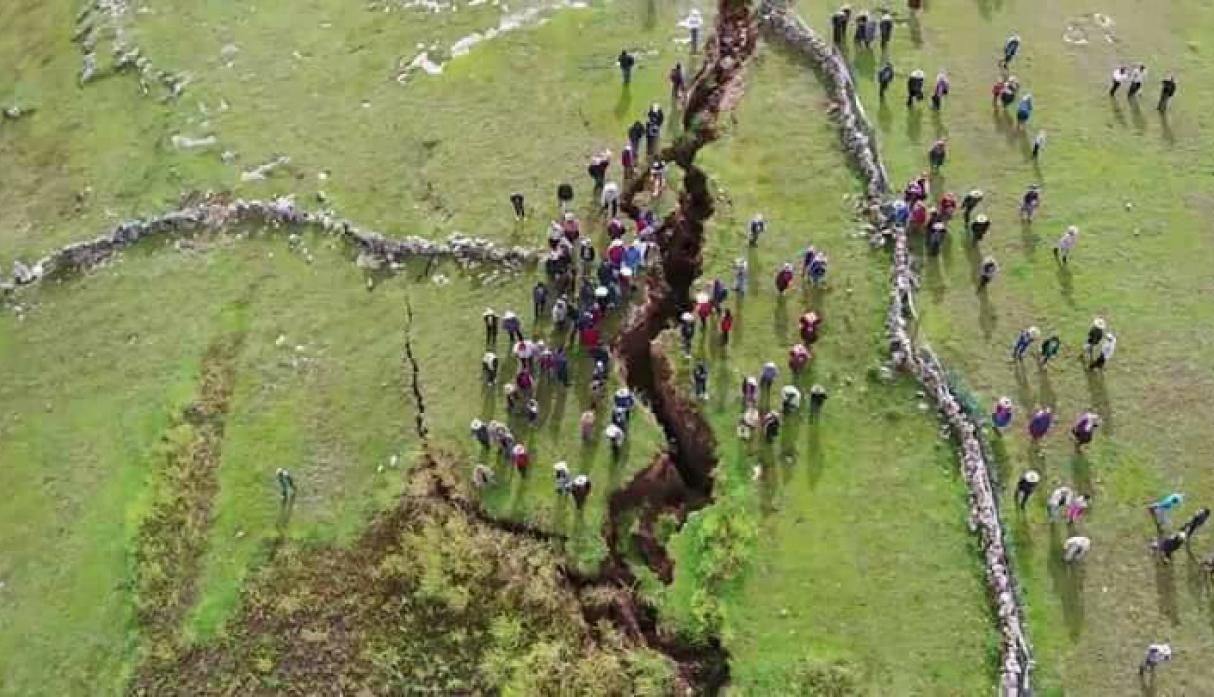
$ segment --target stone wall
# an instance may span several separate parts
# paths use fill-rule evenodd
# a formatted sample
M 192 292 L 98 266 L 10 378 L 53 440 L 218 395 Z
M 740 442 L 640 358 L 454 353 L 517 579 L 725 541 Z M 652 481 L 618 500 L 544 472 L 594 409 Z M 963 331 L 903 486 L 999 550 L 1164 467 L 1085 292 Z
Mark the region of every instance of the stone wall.
M 1008 556 L 991 468 L 980 437 L 979 425 L 964 411 L 938 359 L 928 349 L 915 346 L 908 329 L 914 294 L 918 285 L 912 266 L 905 228 L 893 227 L 884 213 L 883 199 L 889 198 L 889 179 L 879 156 L 872 129 L 858 100 L 849 67 L 837 51 L 797 17 L 779 0 L 762 0 L 759 25 L 767 33 L 807 59 L 820 74 L 835 103 L 834 111 L 845 150 L 862 177 L 869 200 L 865 210 L 870 223 L 894 241 L 887 325 L 891 358 L 895 365 L 915 376 L 936 405 L 960 447 L 961 472 L 968 488 L 970 507 L 969 524 L 979 541 L 1000 638 L 999 694 L 1011 697 L 1030 694 L 1030 672 L 1034 664 L 1024 628 L 1023 613 Z
M 456 234 L 443 241 L 434 241 L 419 237 L 389 238 L 377 232 L 365 230 L 349 221 L 326 212 L 311 212 L 298 207 L 290 198 L 282 197 L 268 201 L 238 199 L 230 201 L 210 200 L 154 217 L 123 222 L 106 234 L 59 248 L 31 264 L 14 262 L 12 279 L 0 279 L 0 293 L 7 294 L 17 287 L 31 284 L 66 273 L 88 270 L 106 261 L 123 249 L 145 239 L 181 236 L 204 230 L 227 231 L 246 224 L 295 233 L 310 230 L 338 237 L 358 250 L 360 264 L 376 267 L 401 263 L 412 257 L 449 257 L 466 267 L 484 264 L 494 264 L 513 270 L 542 259 L 541 251 L 517 247 L 505 247 L 485 239 Z

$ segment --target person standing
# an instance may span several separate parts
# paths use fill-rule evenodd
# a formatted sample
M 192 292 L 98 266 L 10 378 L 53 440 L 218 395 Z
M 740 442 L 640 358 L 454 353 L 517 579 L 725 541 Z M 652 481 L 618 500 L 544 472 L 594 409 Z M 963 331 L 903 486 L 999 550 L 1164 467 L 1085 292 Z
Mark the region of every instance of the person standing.
M 988 256 L 983 259 L 980 269 L 978 291 L 980 292 L 985 290 L 998 274 L 999 266 L 993 256 Z
M 937 75 L 931 99 L 932 109 L 939 112 L 941 110 L 943 98 L 949 94 L 950 84 L 947 76 L 944 71 L 940 71 Z
M 1033 110 L 1033 99 L 1031 94 L 1027 93 L 1021 97 L 1017 110 L 1016 116 L 1018 129 L 1022 131 L 1031 117 Z
M 1141 680 L 1149 673 L 1153 680 L 1155 671 L 1158 666 L 1171 660 L 1172 656 L 1172 651 L 1169 644 L 1163 643 L 1157 643 L 1148 645 L 1143 661 L 1139 664 L 1138 673 Z
M 1062 343 L 1060 337 L 1056 335 L 1052 335 L 1042 343 L 1040 351 L 1040 363 L 1043 368 L 1059 353 Z
M 779 374 L 777 365 L 773 362 L 768 361 L 762 366 L 760 374 L 760 387 L 765 393 L 769 392 Z
M 791 285 L 795 275 L 792 264 L 785 263 L 777 273 L 775 277 L 775 285 L 779 295 L 783 295 Z
M 620 455 L 626 436 L 625 431 L 613 423 L 607 426 L 604 431 L 604 436 L 610 445 L 613 457 L 618 459 Z
M 978 214 L 969 225 L 971 240 L 975 245 L 981 242 L 985 236 L 989 231 L 991 224 L 989 218 L 984 214 Z
M 1176 92 L 1177 84 L 1173 75 L 1169 74 L 1164 77 L 1161 83 L 1160 97 L 1158 102 L 1157 109 L 1161 113 L 1166 112 L 1170 101 Z
M 515 192 L 510 195 L 510 201 L 515 215 L 516 221 L 522 221 L 525 217 L 525 199 L 523 194 L 519 192 Z
M 1054 249 L 1054 256 L 1057 261 L 1065 266 L 1068 262 L 1070 254 L 1077 242 L 1079 235 L 1079 230 L 1077 226 L 1071 224 L 1059 239 Z
M 1113 356 L 1116 348 L 1117 338 L 1112 332 L 1108 332 L 1105 337 L 1098 354 L 1094 360 L 1089 365 L 1089 370 L 1102 370 L 1106 367 L 1107 363 Z
M 866 11 L 861 10 L 857 15 L 855 29 L 853 35 L 853 42 L 856 48 L 868 47 L 868 40 L 869 18 Z
M 680 333 L 684 355 L 690 357 L 692 348 L 692 343 L 695 333 L 695 317 L 693 313 L 689 312 L 685 312 L 680 315 Z
M 1104 338 L 1106 330 L 1106 323 L 1104 319 L 1100 317 L 1095 317 L 1092 322 L 1087 333 L 1085 344 L 1085 351 L 1089 361 L 1093 360 L 1096 351 L 1101 344 Z
M 749 222 L 748 237 L 750 247 L 757 247 L 760 236 L 766 231 L 767 225 L 765 218 L 762 213 L 756 213 Z
M 547 304 L 549 293 L 547 286 L 542 281 L 538 281 L 533 289 L 533 309 L 534 319 L 538 322 L 540 318 L 544 316 L 547 308 Z
M 837 46 L 842 46 L 845 42 L 848 19 L 848 15 L 842 7 L 833 13 L 831 17 L 833 43 Z
M 907 79 L 907 92 L 906 107 L 910 109 L 916 101 L 922 101 L 924 97 L 923 90 L 925 76 L 922 70 L 916 69 L 911 72 Z
M 640 150 L 640 144 L 642 139 L 646 133 L 645 125 L 637 119 L 629 128 L 627 133 L 629 144 L 629 151 L 635 159 Z M 636 166 L 634 161 L 633 166 Z
M 1087 411 L 1082 413 L 1073 426 L 1071 431 L 1076 443 L 1077 450 L 1082 448 L 1092 441 L 1096 428 L 1100 426 L 1100 418 L 1095 412 Z
M 498 359 L 495 353 L 491 352 L 486 352 L 482 359 L 482 371 L 485 384 L 489 386 L 495 386 L 498 372 Z
M 1038 161 L 1046 140 L 1046 132 L 1040 129 L 1033 139 L 1032 144 L 1031 157 L 1033 161 Z
M 885 11 L 882 15 L 879 21 L 880 41 L 880 45 L 882 52 L 886 51 L 891 40 L 892 36 L 894 22 L 891 14 Z
M 728 345 L 730 335 L 734 327 L 734 318 L 731 310 L 727 308 L 723 312 L 720 320 L 719 327 L 722 345 Z
M 698 362 L 693 372 L 693 376 L 694 392 L 697 399 L 703 400 L 707 399 L 707 393 L 708 371 L 706 365 L 702 362 Z
M 963 198 L 960 205 L 963 213 L 963 219 L 967 227 L 970 223 L 974 209 L 984 200 L 984 194 L 981 190 L 975 189 L 967 193 Z
M 689 34 L 690 48 L 690 53 L 694 55 L 698 52 L 699 37 L 703 24 L 703 19 L 699 10 L 692 8 L 689 13 L 682 23 L 688 30 Z
M 1013 347 L 1012 355 L 1012 359 L 1017 362 L 1022 361 L 1032 344 L 1039 335 L 1039 329 L 1035 326 L 1030 326 L 1019 333 Z
M 997 433 L 1002 433 L 1002 430 L 1010 425 L 1013 419 L 1014 409 L 1012 400 L 1006 396 L 1001 396 L 997 402 L 992 414 L 992 424 Z
M 810 394 L 810 423 L 817 423 L 824 405 L 828 398 L 828 394 L 825 388 L 819 384 L 815 384 L 811 387 Z
M 945 139 L 939 139 L 933 145 L 929 151 L 929 162 L 933 173 L 939 172 L 945 162 L 947 155 L 947 145 Z
M 1064 543 L 1064 549 L 1063 558 L 1064 562 L 1071 563 L 1082 561 L 1090 549 L 1091 543 L 1090 538 L 1082 536 L 1075 536 L 1067 539 Z
M 686 86 L 685 76 L 681 62 L 675 65 L 671 70 L 669 74 L 669 79 L 671 86 L 671 97 L 672 103 L 677 104 L 681 103 L 685 94 Z
M 1147 69 L 1144 64 L 1140 64 L 1130 72 L 1129 81 L 1129 85 L 1127 93 L 1127 98 L 1131 99 L 1136 98 L 1137 94 L 1141 90 L 1146 77 Z
M 594 436 L 596 419 L 594 411 L 588 410 L 582 413 L 579 419 L 579 425 L 581 437 L 584 444 L 588 444 L 592 441 Z
M 886 93 L 895 76 L 895 72 L 891 62 L 890 63 L 887 59 L 879 70 L 877 76 L 879 87 L 879 99 L 884 102 Z
M 626 50 L 622 50 L 617 58 L 617 63 L 621 73 L 623 85 L 630 86 L 632 71 L 636 61 L 634 56 Z
M 491 308 L 487 308 L 483 313 L 482 317 L 485 328 L 485 344 L 490 345 L 495 344 L 498 336 L 499 320 L 498 316 Z
M 492 484 L 494 480 L 494 473 L 490 468 L 483 464 L 478 464 L 473 468 L 472 480 L 475 487 L 479 489 L 483 488 Z
M 1063 510 L 1069 510 L 1069 506 L 1075 493 L 1068 487 L 1064 486 L 1059 486 L 1053 490 L 1047 500 L 1047 509 L 1048 517 L 1051 523 L 1055 522 L 1058 517 L 1058 513 Z
M 619 208 L 619 185 L 610 181 L 605 183 L 602 189 L 600 197 L 601 210 L 611 218 L 615 218 L 618 214 Z
M 1171 560 L 1173 554 L 1186 544 L 1187 536 L 1184 531 L 1179 531 L 1171 535 L 1162 536 L 1153 542 L 1150 546 L 1162 557 L 1162 561 L 1166 564 L 1170 564 Z
M 566 213 L 568 208 L 572 201 L 574 196 L 574 191 L 572 185 L 568 183 L 561 183 L 557 188 L 558 207 L 562 214 Z
M 1052 425 L 1054 416 L 1052 410 L 1048 407 L 1042 407 L 1035 412 L 1029 422 L 1028 427 L 1029 436 L 1035 442 L 1040 441 L 1048 432 Z
M 293 478 L 288 470 L 280 467 L 276 471 L 276 479 L 280 489 L 281 503 L 285 504 L 290 500 L 294 500 L 296 489 Z
M 734 291 L 740 296 L 744 296 L 746 292 L 748 284 L 748 261 L 744 258 L 740 257 L 735 259 L 733 266 L 734 272 Z
M 802 396 L 800 391 L 795 385 L 785 385 L 781 391 L 781 399 L 782 411 L 786 414 L 790 414 L 796 411 L 800 407 Z
M 1020 216 L 1022 221 L 1030 223 L 1033 221 L 1036 212 L 1040 205 L 1040 189 L 1038 185 L 1034 184 L 1029 186 L 1022 198 L 1022 202 L 1020 208 Z
M 1003 52 L 1004 56 L 1001 65 L 1004 69 L 1008 68 L 1016 55 L 1020 46 L 1021 40 L 1018 34 L 1013 34 L 1006 39 Z
M 1023 512 L 1028 500 L 1038 486 L 1040 481 L 1040 474 L 1035 470 L 1030 469 L 1022 474 L 1018 481 L 1015 496 L 1014 496 L 1017 507 Z
M 589 477 L 584 474 L 578 474 L 573 480 L 570 486 L 570 492 L 575 502 L 576 507 L 581 511 L 591 491 L 591 482 Z
M 1109 93 L 1109 97 L 1115 97 L 1117 92 L 1128 77 L 1128 69 L 1124 66 L 1118 66 L 1112 71 L 1110 88 Z

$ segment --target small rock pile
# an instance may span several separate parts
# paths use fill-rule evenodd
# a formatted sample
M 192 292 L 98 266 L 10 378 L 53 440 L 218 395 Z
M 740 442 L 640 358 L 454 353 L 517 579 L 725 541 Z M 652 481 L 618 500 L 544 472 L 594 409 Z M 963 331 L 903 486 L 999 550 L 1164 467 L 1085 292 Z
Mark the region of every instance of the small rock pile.
M 269 201 L 237 199 L 229 202 L 212 200 L 154 217 L 123 222 L 108 233 L 89 240 L 67 245 L 28 265 L 20 261 L 14 262 L 11 281 L 0 280 L 0 293 L 10 293 L 18 286 L 27 286 L 63 273 L 89 270 L 107 261 L 121 250 L 142 240 L 160 236 L 175 236 L 203 230 L 223 231 L 242 225 L 262 226 L 274 230 L 287 230 L 291 235 L 309 228 L 339 238 L 358 249 L 360 265 L 370 267 L 397 266 L 412 257 L 450 257 L 467 269 L 492 263 L 511 272 L 541 260 L 542 252 L 517 246 L 504 247 L 489 240 L 457 233 L 437 242 L 420 237 L 390 238 L 377 232 L 365 230 L 351 222 L 326 211 L 312 212 L 298 207 L 290 197 L 280 197 Z

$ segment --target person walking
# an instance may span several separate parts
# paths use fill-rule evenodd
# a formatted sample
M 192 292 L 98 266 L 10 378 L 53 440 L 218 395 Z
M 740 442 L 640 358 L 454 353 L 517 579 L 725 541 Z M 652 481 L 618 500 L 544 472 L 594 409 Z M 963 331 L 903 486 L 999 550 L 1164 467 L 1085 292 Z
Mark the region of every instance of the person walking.
M 276 478 L 280 491 L 281 503 L 285 505 L 290 500 L 294 500 L 296 489 L 292 476 L 288 470 L 280 467 L 276 471 Z
M 482 371 L 485 384 L 489 386 L 495 386 L 498 373 L 498 358 L 496 354 L 490 351 L 485 353 L 482 358 Z
M 795 276 L 792 264 L 785 263 L 777 273 L 775 277 L 775 285 L 779 295 L 783 295 L 789 288 Z
M 1147 507 L 1158 530 L 1161 532 L 1168 526 L 1170 512 L 1180 506 L 1184 500 L 1184 495 L 1178 492 L 1173 492 L 1168 495 L 1148 505 Z
M 972 243 L 976 245 L 981 242 L 989 231 L 991 223 L 988 217 L 984 214 L 980 214 L 974 217 L 973 221 L 969 223 L 969 229 Z
M 781 391 L 781 404 L 783 413 L 790 414 L 794 412 L 800 408 L 802 397 L 800 390 L 795 385 L 785 385 Z
M 609 181 L 605 183 L 601 190 L 600 199 L 600 204 L 601 210 L 611 218 L 615 218 L 618 214 L 619 208 L 619 197 L 620 193 L 618 184 Z
M 473 470 L 472 479 L 474 486 L 478 489 L 482 489 L 490 485 L 494 482 L 495 476 L 492 470 L 484 464 L 477 464 Z
M 1165 643 L 1154 643 L 1149 645 L 1144 656 L 1143 661 L 1139 664 L 1138 672 L 1140 680 L 1145 678 L 1148 673 L 1153 681 L 1156 668 L 1160 665 L 1171 660 L 1172 656 L 1172 650 L 1169 644 Z
M 1173 75 L 1169 74 L 1162 79 L 1159 100 L 1157 106 L 1157 110 L 1162 113 L 1166 112 L 1170 101 L 1175 94 L 1177 89 L 1177 84 Z
M 1064 266 L 1068 263 L 1070 254 L 1077 243 L 1079 236 L 1079 228 L 1074 225 L 1070 225 L 1059 239 L 1053 251 L 1055 259 Z
M 840 8 L 833 13 L 831 17 L 832 33 L 832 40 L 835 46 L 842 46 L 845 41 L 849 14 L 844 8 Z
M 636 60 L 634 56 L 626 50 L 621 50 L 617 58 L 617 64 L 621 72 L 622 82 L 625 86 L 630 85 L 632 73 Z
M 571 184 L 566 182 L 558 185 L 557 189 L 558 207 L 561 213 L 564 214 L 568 212 L 568 209 L 574 197 L 574 190 Z
M 680 333 L 684 355 L 688 357 L 691 355 L 692 343 L 695 333 L 695 324 L 696 322 L 694 314 L 690 312 L 685 312 L 680 315 Z
M 895 77 L 895 72 L 891 62 L 887 60 L 882 65 L 877 74 L 877 78 L 879 87 L 879 100 L 884 103 L 886 93 L 889 87 L 892 83 Z
M 549 291 L 547 285 L 542 281 L 538 281 L 533 289 L 533 314 L 536 321 L 537 321 L 546 314 Z
M 1037 442 L 1047 435 L 1049 430 L 1052 425 L 1054 417 L 1052 410 L 1048 407 L 1040 407 L 1033 415 L 1028 424 L 1028 432 L 1031 439 L 1035 442 Z
M 811 354 L 808 348 L 803 344 L 798 343 L 790 348 L 788 361 L 790 370 L 794 375 L 799 375 L 808 364 L 811 358 Z
M 756 378 L 752 376 L 746 376 L 742 383 L 742 400 L 744 408 L 754 407 L 757 403 L 759 388 L 759 384 Z
M 916 101 L 922 101 L 924 97 L 923 91 L 925 76 L 922 70 L 914 69 L 907 78 L 907 92 L 906 107 L 911 108 Z
M 1043 368 L 1059 353 L 1062 341 L 1058 335 L 1052 335 L 1042 343 L 1040 350 L 1040 364 Z
M 762 417 L 762 428 L 765 440 L 770 443 L 775 441 L 779 434 L 781 423 L 781 418 L 779 414 L 774 411 L 769 411 Z
M 1038 486 L 1040 481 L 1040 474 L 1035 470 L 1030 469 L 1022 474 L 1018 481 L 1014 499 L 1019 510 L 1024 511 L 1025 507 L 1030 496 L 1034 493 Z
M 514 213 L 516 221 L 522 221 L 525 217 L 525 199 L 523 194 L 519 192 L 514 192 L 509 196 Z
M 642 139 L 646 133 L 646 127 L 641 121 L 637 120 L 629 127 L 627 134 L 629 143 L 628 151 L 634 158 L 637 157 L 640 150 L 640 144 Z M 634 161 L 633 166 L 636 166 Z M 625 165 L 626 169 L 629 166 Z
M 1039 329 L 1035 326 L 1030 326 L 1019 333 L 1013 347 L 1012 356 L 1012 360 L 1019 362 L 1022 361 L 1032 344 L 1039 335 Z
M 607 426 L 604 431 L 604 436 L 610 445 L 613 458 L 619 459 L 626 436 L 625 431 L 613 423 Z
M 892 15 L 888 12 L 884 12 L 879 20 L 880 46 L 882 53 L 886 51 L 891 40 L 894 26 L 894 21 Z
M 1162 536 L 1152 542 L 1151 547 L 1159 556 L 1164 564 L 1170 564 L 1173 554 L 1186 544 L 1187 534 L 1183 531 L 1179 531 L 1170 535 Z
M 580 415 L 579 422 L 580 433 L 583 444 L 588 444 L 592 442 L 595 430 L 596 417 L 593 410 L 586 410 Z
M 1001 63 L 1002 68 L 1007 69 L 1019 50 L 1021 44 L 1021 40 L 1018 34 L 1012 34 L 1005 41 L 1003 52 L 1003 59 Z
M 482 447 L 487 449 L 491 444 L 491 434 L 489 426 L 479 419 L 473 418 L 470 424 L 470 432 L 473 437 Z
M 1118 66 L 1112 71 L 1110 89 L 1108 93 L 1109 97 L 1115 97 L 1117 92 L 1128 77 L 1129 71 L 1125 66 Z

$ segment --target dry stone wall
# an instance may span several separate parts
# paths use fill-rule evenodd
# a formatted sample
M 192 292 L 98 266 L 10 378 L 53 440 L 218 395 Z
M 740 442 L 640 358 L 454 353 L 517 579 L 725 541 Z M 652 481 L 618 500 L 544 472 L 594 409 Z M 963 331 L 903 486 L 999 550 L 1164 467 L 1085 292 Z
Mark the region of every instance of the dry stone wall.
M 123 249 L 143 240 L 182 236 L 206 230 L 227 231 L 246 225 L 285 231 L 291 234 L 311 230 L 341 238 L 359 252 L 359 264 L 370 267 L 391 266 L 415 257 L 449 257 L 466 267 L 491 263 L 511 271 L 540 260 L 542 253 L 532 249 L 502 246 L 485 239 L 455 233 L 442 242 L 418 237 L 390 238 L 327 212 L 313 212 L 298 207 L 290 197 L 281 197 L 269 201 L 237 199 L 230 201 L 210 200 L 154 217 L 123 222 L 107 233 L 89 240 L 66 245 L 29 264 L 15 261 L 11 279 L 0 279 L 0 293 L 7 294 L 19 286 L 27 286 L 62 274 L 88 270 L 110 259 Z
M 912 267 L 905 229 L 893 225 L 883 204 L 890 191 L 889 179 L 877 149 L 875 137 L 858 99 L 850 70 L 842 56 L 779 0 L 763 0 L 760 11 L 760 25 L 769 37 L 776 39 L 807 59 L 817 69 L 834 101 L 834 113 L 845 150 L 862 177 L 868 198 L 866 212 L 870 223 L 881 231 L 882 237 L 893 241 L 893 258 L 887 325 L 892 363 L 915 376 L 936 405 L 960 447 L 961 470 L 969 492 L 970 511 L 969 526 L 978 537 L 1000 637 L 999 694 L 1012 697 L 1031 694 L 1030 676 L 1033 660 L 1025 632 L 1022 609 L 1008 555 L 991 467 L 982 443 L 978 424 L 966 413 L 949 383 L 947 374 L 937 358 L 926 348 L 916 346 L 908 330 L 917 279 Z

